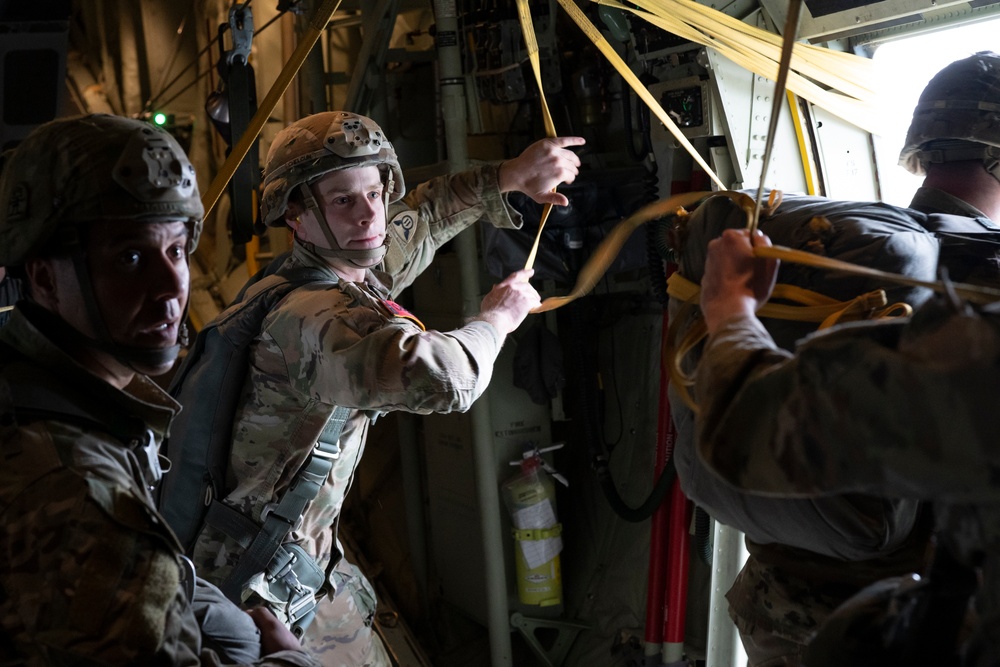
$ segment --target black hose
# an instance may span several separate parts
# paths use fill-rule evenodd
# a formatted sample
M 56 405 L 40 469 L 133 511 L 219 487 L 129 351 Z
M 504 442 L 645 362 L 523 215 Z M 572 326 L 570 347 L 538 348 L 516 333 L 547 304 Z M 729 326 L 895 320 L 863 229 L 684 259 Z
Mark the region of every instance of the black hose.
M 646 500 L 638 507 L 634 508 L 627 505 L 618 492 L 608 466 L 607 456 L 595 458 L 593 462 L 598 479 L 608 503 L 618 516 L 630 522 L 641 522 L 649 518 L 653 514 L 663 501 L 672 484 L 676 478 L 676 471 L 672 460 L 668 461 L 664 469 Z
M 635 508 L 629 506 L 620 496 L 609 468 L 609 454 L 600 435 L 603 431 L 599 397 L 600 391 L 595 380 L 597 372 L 594 366 L 594 356 L 587 349 L 594 327 L 590 326 L 584 311 L 589 305 L 589 299 L 583 299 L 567 307 L 571 325 L 570 330 L 575 349 L 574 353 L 577 363 L 571 364 L 573 385 L 579 389 L 578 399 L 581 428 L 580 438 L 586 443 L 596 475 L 608 504 L 617 515 L 630 522 L 641 522 L 650 517 L 663 501 L 676 475 L 673 462 L 669 461 L 645 501 Z

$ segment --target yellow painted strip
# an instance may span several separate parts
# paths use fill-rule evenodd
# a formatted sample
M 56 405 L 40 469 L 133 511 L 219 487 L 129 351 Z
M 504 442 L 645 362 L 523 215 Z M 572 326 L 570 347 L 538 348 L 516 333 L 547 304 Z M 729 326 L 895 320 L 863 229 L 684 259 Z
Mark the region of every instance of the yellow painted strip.
M 246 264 L 249 276 L 252 277 L 259 271 L 260 267 L 257 255 L 260 249 L 260 237 L 253 235 L 250 240 L 245 244 Z
M 194 309 L 188 308 L 188 317 L 196 334 L 202 330 L 204 323 L 201 319 L 197 314 Z
M 819 191 L 817 175 L 815 171 L 809 142 L 807 142 L 796 95 L 790 91 L 786 91 L 793 125 L 797 140 L 808 195 L 816 195 Z

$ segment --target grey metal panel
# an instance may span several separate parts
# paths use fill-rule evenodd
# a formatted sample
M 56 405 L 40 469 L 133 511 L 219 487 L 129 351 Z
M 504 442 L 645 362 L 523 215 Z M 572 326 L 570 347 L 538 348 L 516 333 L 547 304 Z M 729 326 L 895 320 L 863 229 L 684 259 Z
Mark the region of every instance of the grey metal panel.
M 715 103 L 719 111 L 735 174 L 734 188 L 755 188 L 759 185 L 774 93 L 774 83 L 765 77 L 753 73 L 739 66 L 712 49 L 706 49 Z M 787 104 L 782 109 L 778 124 L 765 186 L 791 192 L 806 192 L 806 183 L 797 140 Z
M 850 41 L 852 47 L 871 52 L 878 44 L 903 37 L 908 37 L 980 21 L 994 20 L 1000 18 L 1000 3 L 996 0 L 988 0 L 984 2 L 976 2 L 953 4 L 920 14 L 919 21 L 887 26 L 852 37 Z
M 868 133 L 817 107 L 813 107 L 814 131 L 818 149 L 822 157 L 820 161 L 825 167 L 823 174 L 827 196 L 836 199 L 863 201 L 872 201 L 880 199 L 877 181 L 873 147 Z
M 904 19 L 910 19 L 914 22 L 920 21 L 922 12 L 935 12 L 943 8 L 958 6 L 968 7 L 968 3 L 961 0 L 884 0 L 815 17 L 810 10 L 808 1 L 802 11 L 798 35 L 800 39 L 818 42 L 847 37 L 873 31 Z M 788 3 L 788 0 L 761 0 L 761 4 L 778 26 L 784 26 Z

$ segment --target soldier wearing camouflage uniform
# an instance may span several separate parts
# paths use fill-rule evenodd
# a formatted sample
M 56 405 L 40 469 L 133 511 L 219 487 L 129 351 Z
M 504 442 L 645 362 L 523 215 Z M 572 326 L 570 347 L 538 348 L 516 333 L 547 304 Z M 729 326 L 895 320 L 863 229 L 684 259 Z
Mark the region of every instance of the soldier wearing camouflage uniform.
M 748 559 L 727 595 L 729 611 L 738 628 L 751 666 L 798 665 L 808 639 L 838 605 L 862 588 L 885 577 L 922 569 L 932 526 L 928 511 L 912 497 L 888 499 L 885 494 L 843 494 L 794 499 L 753 497 L 718 482 L 717 476 L 699 461 L 694 450 L 694 419 L 680 408 L 675 415 L 681 435 L 676 453 L 679 478 L 689 496 L 723 521 L 747 533 Z M 932 78 L 919 99 L 900 160 L 902 166 L 926 178 L 910 204 L 920 214 L 949 214 L 965 218 L 934 217 L 945 227 L 928 229 L 943 238 L 953 231 L 994 232 L 1000 230 L 990 219 L 1000 215 L 1000 55 L 982 53 L 954 62 Z M 961 255 L 960 244 L 942 243 L 941 259 L 956 280 L 995 280 L 995 262 Z M 914 224 L 925 224 L 927 216 L 915 215 Z
M 393 147 L 373 120 L 348 112 L 323 112 L 293 123 L 274 138 L 265 163 L 261 218 L 268 226 L 289 226 L 295 234 L 291 255 L 282 268 L 309 267 L 323 271 L 328 280 L 297 287 L 270 312 L 252 348 L 244 401 L 236 413 L 230 471 L 236 485 L 223 502 L 259 522 L 283 495 L 297 469 L 304 463 L 337 405 L 349 409 L 331 472 L 287 540 L 302 547 L 327 577 L 314 619 L 305 631 L 304 645 L 328 665 L 389 665 L 385 649 L 371 628 L 376 603 L 372 587 L 356 567 L 343 559 L 336 533 L 338 518 L 364 448 L 369 425 L 378 417 L 396 409 L 417 413 L 466 411 L 487 387 L 501 344 L 540 300 L 528 281 L 532 271 L 519 271 L 495 287 L 483 300 L 481 313 L 449 333 L 429 330 L 392 300 L 427 267 L 439 247 L 482 217 L 498 227 L 519 227 L 520 216 L 507 205 L 503 192 L 517 189 L 542 202 L 566 205 L 565 197 L 552 191 L 558 183 L 575 179 L 579 158 L 562 147 L 582 143 L 576 138 L 543 140 L 501 166 L 490 164 L 427 182 L 406 197 L 402 174 Z M 224 582 L 243 552 L 237 541 L 208 525 L 194 547 L 194 560 L 215 582 Z M 265 577 L 257 576 L 241 584 L 245 596 L 269 600 L 280 615 L 289 603 L 274 594 Z
M 169 371 L 178 354 L 177 338 L 187 309 L 188 255 L 197 244 L 203 212 L 193 169 L 177 142 L 166 132 L 140 121 L 96 115 L 50 122 L 31 133 L 8 158 L 0 183 L 0 265 L 15 267 L 26 276 L 31 299 L 20 302 L 0 332 L 0 537 L 0 663 L 7 665 L 218 665 L 225 661 L 209 644 L 223 648 L 199 626 L 226 617 L 242 652 L 225 660 L 266 665 L 317 665 L 273 615 L 261 608 L 247 615 L 215 592 L 217 602 L 195 608 L 195 574 L 175 537 L 156 510 L 150 491 L 162 476 L 157 450 L 179 406 L 147 377 Z
M 701 302 L 710 336 L 698 373 L 699 417 L 698 449 L 706 464 L 741 492 L 799 498 L 852 493 L 934 501 L 937 543 L 934 566 L 927 577 L 905 576 L 874 584 L 832 614 L 802 658 L 807 667 L 931 664 L 994 667 L 1000 663 L 1000 459 L 1000 425 L 996 418 L 1000 396 L 1000 301 L 976 310 L 952 297 L 928 302 L 908 320 L 843 325 L 806 339 L 794 355 L 778 347 L 754 314 L 773 286 L 775 263 L 754 259 L 746 231 L 729 230 L 710 244 Z M 960 633 L 971 592 L 978 584 L 971 632 Z

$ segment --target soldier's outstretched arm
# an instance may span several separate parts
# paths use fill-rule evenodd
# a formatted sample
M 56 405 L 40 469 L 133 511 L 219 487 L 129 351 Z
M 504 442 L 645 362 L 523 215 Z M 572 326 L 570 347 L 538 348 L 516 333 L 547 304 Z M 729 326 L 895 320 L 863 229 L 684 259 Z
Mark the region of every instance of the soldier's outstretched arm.
M 841 325 L 806 340 L 793 356 L 779 349 L 756 317 L 745 315 L 721 316 L 713 324 L 697 374 L 696 396 L 700 409 L 697 424 L 699 454 L 724 480 L 747 492 L 781 496 L 809 496 L 860 491 L 878 495 L 972 502 L 1000 500 L 1000 486 L 992 472 L 1000 463 L 1000 424 L 995 419 L 1000 403 L 1000 317 L 935 301 L 927 304 L 909 320 Z M 738 244 L 716 246 L 736 253 L 736 267 L 742 267 Z M 745 308 L 750 291 L 744 282 L 741 289 Z M 705 275 L 711 272 L 712 247 Z

